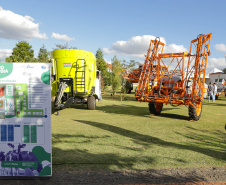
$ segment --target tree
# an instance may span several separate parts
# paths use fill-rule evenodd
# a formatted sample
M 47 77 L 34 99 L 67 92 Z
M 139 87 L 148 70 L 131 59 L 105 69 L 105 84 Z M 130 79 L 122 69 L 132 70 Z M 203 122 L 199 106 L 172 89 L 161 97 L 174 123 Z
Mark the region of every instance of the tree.
M 38 56 L 38 61 L 41 62 L 48 62 L 49 60 L 49 54 L 47 50 L 44 45 L 40 48 Z
M 121 75 L 122 71 L 121 62 L 115 55 L 114 58 L 112 60 L 112 87 L 113 95 L 115 95 L 116 91 L 121 85 L 122 81 L 122 77 Z
M 222 70 L 224 74 L 225 72 L 226 74 L 226 68 L 225 68 Z
M 121 64 L 122 69 L 124 70 L 128 70 L 128 62 L 125 60 L 123 60 Z
M 129 71 L 127 70 L 131 71 L 136 68 L 138 68 L 138 66 L 139 62 L 137 62 L 134 60 L 130 60 L 130 62 L 128 62 L 125 60 L 123 60 L 121 64 L 122 67 L 124 71 Z
M 37 63 L 40 61 L 36 58 L 32 58 L 30 62 Z
M 6 62 L 32 62 L 32 60 L 34 57 L 34 51 L 30 45 L 25 41 L 21 41 L 16 44 L 16 47 L 13 48 L 13 50 L 12 55 L 10 57 L 6 58 Z
M 97 68 L 100 72 L 101 70 L 102 78 L 101 87 L 104 91 L 106 87 L 106 86 L 110 84 L 110 74 L 107 69 L 108 69 L 108 65 L 107 64 L 103 57 L 103 51 L 99 48 L 96 53 L 96 57 L 97 61 L 96 59 Z
M 99 48 L 96 52 L 96 57 L 97 59 L 101 59 L 104 60 L 103 55 L 103 51 Z
M 75 47 L 71 47 L 73 46 L 69 47 L 68 43 L 64 44 L 55 44 L 56 46 L 57 47 L 52 49 L 54 50 L 61 49 L 78 49 Z
M 130 70 L 134 70 L 132 69 L 138 68 L 138 66 L 139 62 L 137 62 L 134 60 L 130 60 L 129 64 L 128 65 L 128 69 Z

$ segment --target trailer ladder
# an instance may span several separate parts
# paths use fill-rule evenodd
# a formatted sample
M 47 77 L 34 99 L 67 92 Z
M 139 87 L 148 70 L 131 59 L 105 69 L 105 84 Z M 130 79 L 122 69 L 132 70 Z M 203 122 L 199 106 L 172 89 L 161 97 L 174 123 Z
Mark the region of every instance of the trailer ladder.
M 75 80 L 75 89 L 77 93 L 84 93 L 86 92 L 85 83 L 85 76 L 86 60 L 84 59 L 78 59 L 76 62 Z

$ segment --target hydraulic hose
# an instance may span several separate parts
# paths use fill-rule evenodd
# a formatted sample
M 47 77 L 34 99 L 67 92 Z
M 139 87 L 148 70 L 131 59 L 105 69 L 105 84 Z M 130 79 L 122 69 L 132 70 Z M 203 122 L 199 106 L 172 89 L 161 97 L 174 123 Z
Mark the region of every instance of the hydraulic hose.
M 65 90 L 67 86 L 66 82 L 61 82 L 60 85 L 57 97 L 55 104 L 55 107 L 58 107 L 60 105 L 62 96 L 63 96 L 64 90 Z

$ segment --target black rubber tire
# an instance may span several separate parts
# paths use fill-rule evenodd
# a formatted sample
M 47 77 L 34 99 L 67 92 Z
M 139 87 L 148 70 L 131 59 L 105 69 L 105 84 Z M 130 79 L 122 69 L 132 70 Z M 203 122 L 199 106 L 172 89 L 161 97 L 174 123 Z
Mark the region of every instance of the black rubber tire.
M 202 104 L 200 105 L 199 105 L 201 109 L 200 111 L 198 111 L 199 112 L 197 115 L 197 109 L 196 103 L 193 102 L 194 107 L 195 106 L 194 108 L 191 104 L 188 109 L 189 111 L 189 119 L 192 120 L 198 121 L 200 119 L 202 111 Z
M 87 100 L 87 108 L 90 110 L 95 110 L 96 108 L 96 100 L 94 96 L 89 96 Z
M 126 89 L 126 94 L 131 94 L 131 90 L 133 90 L 133 86 L 132 82 L 128 81 L 127 80 L 125 85 Z
M 156 115 L 160 115 L 161 112 L 163 107 L 163 103 L 161 103 L 149 102 L 149 109 L 150 113 Z

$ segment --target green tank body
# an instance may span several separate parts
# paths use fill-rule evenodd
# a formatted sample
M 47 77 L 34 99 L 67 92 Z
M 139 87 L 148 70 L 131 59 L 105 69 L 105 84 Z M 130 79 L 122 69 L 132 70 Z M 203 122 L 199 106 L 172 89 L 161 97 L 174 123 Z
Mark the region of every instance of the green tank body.
M 95 87 L 96 81 L 96 59 L 93 53 L 87 51 L 74 49 L 59 49 L 61 50 L 56 50 L 52 52 L 52 59 L 54 59 L 54 65 L 56 77 L 56 81 L 60 81 L 60 79 L 67 78 L 72 78 L 73 80 L 73 92 L 75 95 L 83 96 L 88 95 L 92 93 L 92 87 Z M 68 86 L 65 90 L 64 92 L 72 93 L 71 92 L 71 88 L 72 86 Z
M 51 55 L 53 67 L 52 68 L 52 74 L 54 75 L 54 79 L 52 82 L 52 95 L 62 98 L 55 104 L 59 104 L 65 102 L 71 97 L 73 97 L 73 102 L 77 101 L 76 97 L 80 97 L 81 101 L 86 102 L 86 99 L 81 99 L 82 97 L 86 98 L 92 95 L 98 100 L 98 93 L 96 93 L 97 88 L 96 86 L 97 82 L 97 78 L 96 59 L 95 55 L 91 52 L 82 50 L 72 49 L 61 49 L 52 51 Z

